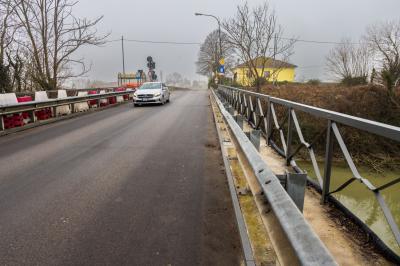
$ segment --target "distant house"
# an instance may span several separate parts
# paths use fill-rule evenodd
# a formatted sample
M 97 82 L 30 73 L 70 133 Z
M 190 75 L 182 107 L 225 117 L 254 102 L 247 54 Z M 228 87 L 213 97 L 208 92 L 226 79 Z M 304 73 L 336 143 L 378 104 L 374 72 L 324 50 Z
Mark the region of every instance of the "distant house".
M 272 82 L 274 81 L 281 82 L 285 81 L 292 82 L 294 81 L 296 65 L 266 57 L 257 57 L 259 58 L 253 59 L 253 61 L 257 68 L 257 70 L 260 76 L 265 78 L 268 81 Z M 233 68 L 234 80 L 238 83 L 244 86 L 250 86 L 255 77 L 252 77 L 252 73 L 249 69 L 247 63 L 243 63 Z M 262 69 L 264 64 L 264 70 Z

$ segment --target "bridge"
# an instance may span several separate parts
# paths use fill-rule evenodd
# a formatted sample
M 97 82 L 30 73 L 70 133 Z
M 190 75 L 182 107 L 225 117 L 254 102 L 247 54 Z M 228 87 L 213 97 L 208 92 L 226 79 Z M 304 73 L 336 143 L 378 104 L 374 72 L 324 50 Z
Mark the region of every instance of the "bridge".
M 400 240 L 398 224 L 382 194 L 385 189 L 396 187 L 400 179 L 396 179 L 376 187 L 359 172 L 340 132 L 340 125 L 352 127 L 400 142 L 400 128 L 230 87 L 221 86 L 215 90 L 177 90 L 172 93 L 171 103 L 164 106 L 133 107 L 128 100 L 132 91 L 115 91 L 111 89 L 104 93 L 0 106 L 0 237 L 0 264 L 72 265 L 80 264 L 147 265 L 333 265 L 341 264 L 364 265 L 377 263 L 386 264 L 400 262 L 397 250 Z M 358 181 L 375 197 L 397 246 L 391 246 L 333 195 Z M 365 234 L 374 247 L 357 246 L 351 241 L 352 235 L 333 222 L 328 212 L 337 209 Z M 351 170 L 352 176 L 338 187 L 332 188 L 332 143 L 339 146 L 344 158 Z M 326 120 L 326 128 L 309 144 L 302 133 L 301 121 L 297 117 L 299 111 Z M 296 162 L 296 156 L 303 148 L 308 152 L 317 179 L 310 179 Z M 314 151 L 314 142 L 325 137 L 326 148 L 323 174 Z M 23 114 L 30 122 L 22 127 L 6 128 L 5 117 Z M 51 110 L 52 118 L 38 121 L 36 114 L 38 110 Z M 84 112 L 76 108 L 80 103 L 97 103 Z M 60 106 L 70 107 L 71 114 L 57 115 Z M 112 98 L 125 96 L 125 100 L 109 102 Z M 105 107 L 100 104 L 104 100 L 109 103 Z

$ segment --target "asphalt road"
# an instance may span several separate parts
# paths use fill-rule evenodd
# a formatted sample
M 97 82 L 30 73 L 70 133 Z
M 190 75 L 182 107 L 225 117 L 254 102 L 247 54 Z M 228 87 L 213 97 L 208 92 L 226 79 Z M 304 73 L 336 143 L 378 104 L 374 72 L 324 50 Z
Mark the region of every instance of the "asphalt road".
M 173 92 L 170 104 L 163 106 L 133 107 L 128 104 L 6 136 L 0 138 L 0 265 L 238 265 L 241 258 L 240 244 L 221 158 L 206 91 Z

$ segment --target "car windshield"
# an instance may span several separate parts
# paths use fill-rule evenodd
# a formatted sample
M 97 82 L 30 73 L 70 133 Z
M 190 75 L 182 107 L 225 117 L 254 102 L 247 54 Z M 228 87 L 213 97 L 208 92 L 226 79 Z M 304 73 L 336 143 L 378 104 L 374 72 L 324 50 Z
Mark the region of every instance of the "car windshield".
M 159 89 L 161 88 L 161 84 L 159 83 L 146 83 L 144 84 L 138 89 L 143 90 Z

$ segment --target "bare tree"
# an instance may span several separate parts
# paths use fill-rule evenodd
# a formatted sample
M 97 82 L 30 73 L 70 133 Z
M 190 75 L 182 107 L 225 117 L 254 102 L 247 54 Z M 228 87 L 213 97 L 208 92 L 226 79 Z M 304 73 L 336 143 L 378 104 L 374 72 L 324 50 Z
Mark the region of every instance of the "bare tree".
M 4 64 L 7 49 L 9 48 L 13 41 L 13 37 L 17 27 L 15 23 L 14 16 L 15 0 L 0 0 L 0 64 Z
M 223 29 L 227 32 L 229 41 L 236 51 L 240 59 L 247 64 L 250 74 L 249 76 L 253 78 L 259 90 L 261 83 L 264 79 L 264 71 L 267 65 L 273 62 L 272 59 L 280 59 L 276 62 L 282 62 L 282 67 L 275 63 L 274 68 L 274 73 L 271 73 L 271 78 L 276 79 L 279 72 L 288 60 L 293 51 L 295 40 L 294 38 L 290 39 L 283 38 L 283 28 L 278 23 L 275 11 L 269 5 L 267 0 L 262 4 L 250 9 L 247 3 L 237 7 L 237 12 L 234 18 L 228 20 L 223 23 Z M 260 58 L 262 60 L 254 60 Z M 257 70 L 261 67 L 261 71 Z
M 102 17 L 91 20 L 78 18 L 73 15 L 73 8 L 77 2 L 69 0 L 15 0 L 18 2 L 16 6 L 16 14 L 22 26 L 27 39 L 20 42 L 30 54 L 34 65 L 34 70 L 31 74 L 35 83 L 45 90 L 56 89 L 62 81 L 68 78 L 80 76 L 88 71 L 83 58 L 73 58 L 76 51 L 83 46 L 88 45 L 99 45 L 104 43 L 106 36 L 98 36 L 95 26 L 101 21 Z M 72 71 L 78 67 L 82 69 L 77 72 Z
M 197 73 L 204 76 L 211 77 L 216 72 L 219 65 L 220 56 L 219 45 L 219 34 L 218 30 L 215 30 L 209 34 L 201 46 L 198 55 L 198 61 L 196 62 L 197 68 Z M 221 40 L 222 56 L 225 60 L 225 67 L 226 71 L 232 68 L 234 61 L 234 51 L 231 45 L 228 41 L 228 37 L 225 32 L 221 32 Z
M 6 56 L 7 51 L 9 50 L 12 43 L 14 33 L 13 16 L 14 4 L 12 0 L 0 0 L 0 92 L 8 92 L 12 91 L 12 84 L 11 80 L 10 67 L 7 63 Z
M 385 86 L 388 90 L 389 97 L 394 101 L 394 90 L 396 86 L 400 85 L 400 21 L 389 21 L 391 22 L 382 23 L 371 26 L 367 29 L 367 33 L 365 38 L 374 53 L 376 62 L 378 63 L 378 82 Z M 397 102 L 396 105 L 400 105 Z
M 182 84 L 183 80 L 182 74 L 175 72 L 174 73 L 168 74 L 166 78 L 166 83 L 169 85 L 176 85 L 178 86 Z
M 367 80 L 370 68 L 370 54 L 367 46 L 363 44 L 356 44 L 352 43 L 350 39 L 344 39 L 338 44 L 332 48 L 329 54 L 326 59 L 327 61 L 327 67 L 330 72 L 337 78 L 342 82 L 350 85 L 363 83 L 367 83 Z

